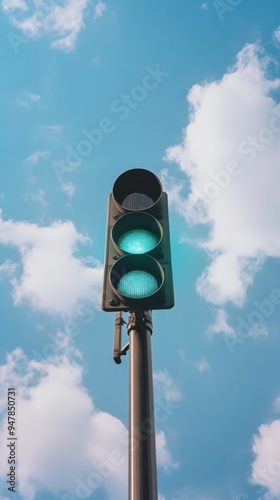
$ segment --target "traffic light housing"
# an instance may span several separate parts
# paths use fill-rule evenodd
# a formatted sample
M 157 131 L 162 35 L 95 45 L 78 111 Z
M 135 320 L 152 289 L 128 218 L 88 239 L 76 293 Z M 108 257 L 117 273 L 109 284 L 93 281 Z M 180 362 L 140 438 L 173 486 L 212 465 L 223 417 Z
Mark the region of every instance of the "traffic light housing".
M 108 208 L 104 274 L 102 304 L 102 309 L 106 311 L 139 311 L 147 309 L 167 309 L 174 306 L 173 280 L 172 275 L 167 193 L 163 192 L 161 183 L 156 175 L 146 169 L 133 169 L 125 172 L 118 177 L 113 186 L 112 192 L 109 196 Z

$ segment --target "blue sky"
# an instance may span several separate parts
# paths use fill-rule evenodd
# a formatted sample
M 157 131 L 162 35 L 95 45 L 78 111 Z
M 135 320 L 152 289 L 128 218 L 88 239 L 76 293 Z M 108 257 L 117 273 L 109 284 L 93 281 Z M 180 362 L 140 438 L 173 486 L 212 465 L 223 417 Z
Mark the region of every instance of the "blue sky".
M 159 176 L 169 196 L 172 253 L 176 305 L 171 311 L 155 311 L 152 341 L 157 440 L 159 500 L 280 500 L 280 415 L 279 350 L 280 291 L 279 187 L 280 129 L 280 9 L 278 0 L 243 0 L 167 2 L 64 0 L 57 1 L 1 0 L 1 111 L 0 256 L 1 329 L 0 372 L 1 383 L 0 412 L 1 474 L 0 499 L 32 500 L 123 500 L 127 493 L 128 356 L 119 367 L 112 360 L 114 315 L 100 310 L 107 200 L 115 179 L 128 168 L 147 168 Z M 16 387 L 17 483 L 15 495 L 7 490 L 7 388 Z

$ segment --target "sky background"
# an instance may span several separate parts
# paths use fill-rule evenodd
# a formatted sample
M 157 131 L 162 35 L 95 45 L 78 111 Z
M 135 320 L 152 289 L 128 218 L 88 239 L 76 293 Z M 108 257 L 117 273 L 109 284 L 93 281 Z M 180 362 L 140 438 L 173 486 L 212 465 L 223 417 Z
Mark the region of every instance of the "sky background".
M 171 238 L 176 305 L 172 310 L 153 312 L 154 332 L 152 338 L 159 500 L 280 500 L 280 383 L 279 378 L 280 258 L 280 162 L 280 0 L 147 1 L 33 0 L 1 0 L 1 55 L 0 308 L 0 376 L 1 384 L 0 407 L 0 499 L 37 500 L 125 500 L 127 490 L 128 355 L 118 367 L 112 360 L 114 315 L 100 310 L 107 202 L 114 181 L 124 170 L 144 167 L 159 176 L 169 196 Z M 7 490 L 8 457 L 7 388 L 16 387 L 17 482 L 15 494 Z

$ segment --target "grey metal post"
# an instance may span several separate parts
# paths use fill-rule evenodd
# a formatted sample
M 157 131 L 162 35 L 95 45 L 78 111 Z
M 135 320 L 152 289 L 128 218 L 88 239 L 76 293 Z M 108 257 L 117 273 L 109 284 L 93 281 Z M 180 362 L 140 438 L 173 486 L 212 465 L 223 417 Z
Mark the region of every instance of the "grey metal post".
M 155 438 L 154 409 L 152 369 L 151 343 L 152 325 L 152 311 L 143 311 L 139 312 L 129 312 L 127 328 L 130 339 L 130 362 L 129 415 L 129 500 L 158 500 L 157 487 L 156 457 Z

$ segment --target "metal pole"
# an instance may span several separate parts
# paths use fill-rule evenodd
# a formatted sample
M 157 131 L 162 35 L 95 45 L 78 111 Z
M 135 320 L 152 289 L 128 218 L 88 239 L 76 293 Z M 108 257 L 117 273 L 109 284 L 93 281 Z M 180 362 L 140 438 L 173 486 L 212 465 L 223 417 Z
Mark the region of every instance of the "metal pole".
M 151 345 L 152 323 L 152 311 L 144 311 L 142 312 L 130 312 L 128 318 L 127 330 L 130 337 L 130 372 L 129 425 L 129 500 L 158 500 L 157 487 L 156 456 L 155 439 L 153 388 Z

